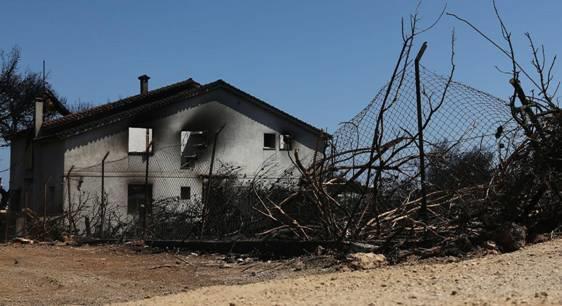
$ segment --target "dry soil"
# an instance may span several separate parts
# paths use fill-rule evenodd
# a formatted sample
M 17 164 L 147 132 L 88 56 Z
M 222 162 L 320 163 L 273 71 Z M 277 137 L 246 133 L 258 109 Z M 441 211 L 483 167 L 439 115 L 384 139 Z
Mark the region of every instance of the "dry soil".
M 214 286 L 197 289 L 189 292 L 128 303 L 127 305 L 399 305 L 502 305 L 519 304 L 542 305 L 562 305 L 562 240 L 558 239 L 544 243 L 533 245 L 514 253 L 482 257 L 464 261 L 447 263 L 423 263 L 395 266 L 360 272 L 344 272 L 319 275 L 311 275 L 290 279 L 275 280 L 252 284 L 228 286 Z
M 547 304 L 562 305 L 562 238 L 527 247 L 519 252 L 482 257 L 461 261 L 457 259 L 414 262 L 367 271 L 345 272 L 334 272 L 338 265 L 328 257 L 308 257 L 266 262 L 240 258 L 225 261 L 222 255 L 177 254 L 164 252 L 155 253 L 148 249 L 117 246 L 89 246 L 75 247 L 55 245 L 0 245 L 0 305 L 49 305 L 125 303 L 129 305 L 374 305 L 451 305 L 470 304 L 483 305 L 528 304 L 532 305 Z
M 321 268 L 306 269 L 302 263 L 294 259 L 279 261 L 255 261 L 250 258 L 225 261 L 223 255 L 176 254 L 135 247 L 113 246 L 87 246 L 75 247 L 59 245 L 40 245 L 0 244 L 0 305 L 30 305 L 101 304 L 143 299 L 154 296 L 177 293 L 211 285 L 228 285 L 262 281 L 277 278 L 302 276 L 308 273 L 321 272 Z

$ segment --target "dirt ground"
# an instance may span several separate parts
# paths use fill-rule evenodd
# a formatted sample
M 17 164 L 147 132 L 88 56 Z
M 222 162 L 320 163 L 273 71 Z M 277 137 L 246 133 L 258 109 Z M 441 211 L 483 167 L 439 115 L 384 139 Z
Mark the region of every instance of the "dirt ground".
M 534 245 L 514 253 L 477 258 L 458 262 L 442 263 L 423 263 L 393 266 L 362 272 L 345 272 L 315 275 L 243 285 L 227 286 L 215 286 L 197 289 L 190 292 L 129 303 L 128 305 L 403 305 L 507 305 L 516 304 L 539 305 L 562 305 L 562 239 Z
M 460 304 L 553 304 L 562 305 L 562 238 L 528 247 L 515 253 L 490 256 L 461 261 L 455 258 L 410 263 L 367 271 L 347 272 L 335 272 L 340 266 L 330 257 L 305 257 L 269 262 L 259 261 L 246 257 L 225 259 L 222 255 L 176 254 L 135 247 L 113 246 L 87 246 L 75 247 L 56 245 L 22 245 L 16 244 L 0 245 L 0 305 L 42 305 L 127 303 L 131 305 L 340 305 L 431 304 L 449 305 Z
M 162 295 L 177 293 L 207 286 L 243 284 L 268 280 L 275 278 L 296 277 L 311 273 L 323 272 L 321 266 L 332 266 L 329 262 L 323 263 L 323 258 L 310 258 L 308 265 L 299 258 L 279 261 L 258 261 L 251 258 L 234 258 L 226 260 L 223 255 L 200 255 L 187 253 L 177 254 L 166 252 L 153 253 L 153 250 L 136 247 L 114 246 L 87 246 L 75 247 L 59 245 L 42 245 L 0 244 L 0 305 L 31 305 L 98 304 L 136 300 Z

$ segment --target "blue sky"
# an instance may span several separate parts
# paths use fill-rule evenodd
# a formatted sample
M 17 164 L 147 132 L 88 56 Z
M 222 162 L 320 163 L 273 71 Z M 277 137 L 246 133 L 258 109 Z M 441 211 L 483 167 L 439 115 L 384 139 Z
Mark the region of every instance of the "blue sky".
M 388 78 L 401 44 L 400 19 L 414 11 L 417 2 L 409 0 L 377 1 L 312 1 L 259 1 L 89 1 L 4 1 L 0 15 L 0 49 L 7 50 L 16 45 L 22 49 L 23 69 L 41 71 L 41 60 L 46 60 L 49 80 L 56 90 L 71 103 L 79 101 L 99 104 L 138 93 L 138 76 L 145 73 L 151 76 L 150 87 L 155 88 L 191 77 L 203 83 L 222 79 L 316 126 L 333 131 L 339 122 L 347 120 L 364 107 Z M 498 72 L 493 66 L 509 67 L 508 62 L 492 47 L 464 25 L 446 15 L 435 28 L 420 37 L 418 42 L 428 41 L 429 47 L 423 60 L 423 64 L 437 72 L 446 73 L 449 61 L 451 29 L 455 28 L 457 37 L 456 63 L 458 68 L 455 79 L 503 98 L 509 95 L 508 77 Z M 556 54 L 562 47 L 559 37 L 561 1 L 520 1 L 498 0 L 497 4 L 513 34 L 523 63 L 528 63 L 528 45 L 522 34 L 530 31 L 538 42 L 544 42 L 549 53 Z M 499 31 L 490 1 L 458 1 L 448 1 L 448 10 L 465 17 L 495 38 L 500 38 Z M 439 13 L 446 2 L 425 0 L 421 7 L 422 24 L 429 24 Z M 8 167 L 8 157 L 5 152 L 0 155 L 2 170 Z

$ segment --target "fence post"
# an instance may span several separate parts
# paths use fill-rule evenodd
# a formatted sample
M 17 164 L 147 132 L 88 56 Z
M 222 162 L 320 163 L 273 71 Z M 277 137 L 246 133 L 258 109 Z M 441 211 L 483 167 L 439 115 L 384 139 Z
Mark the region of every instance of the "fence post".
M 44 189 L 43 210 L 43 230 L 45 234 L 47 231 L 47 225 L 46 227 L 47 219 L 47 207 L 48 195 L 48 191 L 47 187 L 49 182 L 51 178 L 51 176 L 49 176 L 44 184 Z
M 43 190 L 44 195 L 43 200 L 43 232 L 46 233 L 47 231 L 46 227 L 47 209 L 47 185 L 48 181 L 44 183 Z
M 208 209 L 208 204 L 210 195 L 211 183 L 211 179 L 213 172 L 214 163 L 216 150 L 217 140 L 219 135 L 222 131 L 226 125 L 223 124 L 215 133 L 214 138 L 210 164 L 207 182 L 207 187 L 205 191 L 205 196 L 203 205 L 201 229 L 200 233 L 200 237 L 202 236 L 205 229 L 207 219 Z
M 150 157 L 150 149 L 152 145 L 152 142 L 150 142 L 149 129 L 146 129 L 146 142 L 147 144 L 145 154 L 146 159 L 145 174 L 145 185 L 144 189 L 145 193 L 145 200 L 140 210 L 140 214 L 142 225 L 142 239 L 145 240 L 146 238 L 146 221 L 147 209 L 151 200 L 148 188 L 149 161 Z
M 421 47 L 415 59 L 415 78 L 417 113 L 418 135 L 418 144 L 420 163 L 421 197 L 421 210 L 420 210 L 422 218 L 426 218 L 427 214 L 427 199 L 425 182 L 426 178 L 425 167 L 424 139 L 423 134 L 423 114 L 421 92 L 421 85 L 419 69 L 419 63 L 427 47 L 427 42 L 424 42 Z
M 71 191 L 71 184 L 70 177 L 71 173 L 74 168 L 74 166 L 73 164 L 67 173 L 66 177 L 67 183 L 68 205 L 68 213 L 67 217 L 69 224 L 69 229 L 73 232 L 72 224 L 73 221 L 71 216 L 72 214 L 72 210 Z
M 100 214 L 100 234 L 101 238 L 104 238 L 104 229 L 105 211 L 106 207 L 105 202 L 105 186 L 104 182 L 105 174 L 105 162 L 110 152 L 108 151 L 104 156 L 102 160 L 101 169 L 101 193 Z
M 9 221 L 10 223 L 10 210 L 9 206 L 6 210 L 4 221 L 5 222 L 4 231 L 4 242 L 7 243 L 8 241 Z

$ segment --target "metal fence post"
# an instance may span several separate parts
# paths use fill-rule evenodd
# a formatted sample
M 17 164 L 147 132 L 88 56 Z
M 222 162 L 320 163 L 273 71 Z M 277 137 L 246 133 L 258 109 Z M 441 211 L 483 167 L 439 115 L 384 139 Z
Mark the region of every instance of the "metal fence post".
M 68 205 L 68 210 L 67 217 L 69 224 L 69 228 L 72 233 L 73 231 L 73 223 L 72 210 L 71 191 L 71 184 L 70 177 L 71 173 L 74 168 L 73 164 L 67 173 L 66 177 L 67 183 Z
M 203 209 L 203 213 L 201 227 L 200 236 L 202 236 L 204 231 L 207 220 L 209 207 L 208 203 L 209 201 L 211 185 L 211 179 L 213 171 L 215 157 L 217 141 L 219 135 L 222 131 L 226 125 L 222 125 L 215 133 L 214 138 L 210 164 L 207 182 L 207 187 L 205 191 L 205 195 Z
M 424 42 L 421 47 L 415 59 L 415 78 L 417 110 L 418 138 L 418 143 L 420 163 L 421 197 L 422 195 L 421 204 L 421 215 L 424 219 L 427 215 L 427 201 L 425 181 L 426 177 L 425 168 L 424 137 L 423 136 L 423 120 L 421 90 L 421 85 L 419 69 L 419 63 L 427 47 L 427 42 Z
M 149 206 L 149 202 L 151 201 L 149 192 L 148 187 L 149 163 L 150 155 L 150 149 L 152 145 L 152 142 L 150 142 L 150 134 L 149 129 L 146 129 L 146 142 L 147 144 L 145 154 L 146 159 L 145 176 L 145 185 L 144 189 L 145 195 L 145 200 L 140 210 L 140 214 L 142 225 L 142 240 L 146 239 L 147 213 L 147 209 Z
M 44 192 L 43 197 L 44 195 L 43 202 L 43 229 L 46 234 L 47 231 L 47 219 L 48 191 L 48 187 L 47 189 L 50 179 L 51 181 L 51 176 L 49 176 L 44 184 Z M 51 203 L 50 203 L 51 205 L 53 204 Z
M 104 182 L 105 174 L 105 162 L 110 152 L 108 151 L 104 156 L 102 160 L 101 169 L 101 193 L 100 214 L 100 235 L 102 239 L 104 236 L 104 227 L 105 213 L 106 207 L 105 200 L 106 202 L 105 195 L 105 180 Z

